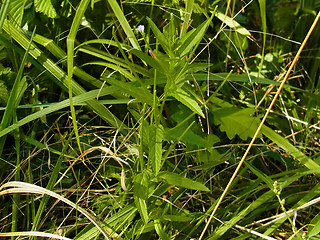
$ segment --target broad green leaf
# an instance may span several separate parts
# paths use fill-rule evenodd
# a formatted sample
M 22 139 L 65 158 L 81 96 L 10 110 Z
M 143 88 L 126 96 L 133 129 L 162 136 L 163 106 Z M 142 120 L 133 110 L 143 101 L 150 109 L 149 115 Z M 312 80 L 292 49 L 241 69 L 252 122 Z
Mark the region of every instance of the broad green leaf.
M 8 11 L 10 15 L 14 20 L 13 22 L 20 27 L 22 21 L 24 10 L 25 5 L 27 1 L 28 0 L 9 0 L 11 1 L 6 1 L 7 5 L 8 3 L 9 5 Z
M 123 92 L 128 94 L 133 97 L 141 101 L 150 105 L 153 105 L 153 96 L 149 91 L 142 87 L 137 87 L 130 83 L 123 82 L 110 78 L 105 80 L 113 86 L 118 88 L 119 89 Z
M 200 107 L 196 101 L 186 92 L 180 88 L 179 88 L 172 94 L 170 94 L 174 97 L 179 101 L 190 109 L 195 113 L 199 115 L 204 118 L 205 117 Z
M 222 13 L 223 12 L 216 11 L 215 16 L 228 26 L 233 29 L 239 33 L 243 35 L 248 36 L 250 35 L 250 32 L 245 28 L 241 26 L 238 22 Z
M 9 97 L 9 93 L 6 86 L 5 85 L 3 81 L 0 81 L 0 104 L 5 103 L 7 103 Z
M 246 108 L 242 109 L 235 107 L 225 107 L 219 108 L 215 107 L 211 107 L 210 109 L 213 116 L 213 120 L 215 125 L 220 125 L 221 131 L 225 131 L 229 139 L 233 139 L 237 134 L 241 139 L 245 140 L 249 137 L 253 137 L 261 121 L 256 117 L 250 116 L 255 113 L 255 109 L 251 108 Z M 261 132 L 258 137 L 262 136 Z
M 275 131 L 268 127 L 264 125 L 262 128 L 262 133 L 271 140 L 284 150 L 289 154 L 295 158 L 302 164 L 306 167 L 311 170 L 315 170 L 313 171 L 318 174 L 320 173 L 320 165 L 319 165 L 314 161 L 310 158 L 308 157 L 297 148 L 290 143 L 289 140 L 281 136 L 275 132 Z
M 162 125 L 151 125 L 149 128 L 149 156 L 152 166 L 152 168 L 156 176 L 159 172 L 161 167 L 162 149 L 162 145 L 164 132 Z
M 179 174 L 166 171 L 163 171 L 159 173 L 158 176 L 168 182 L 169 184 L 174 185 L 181 187 L 183 187 L 189 189 L 201 191 L 209 191 L 209 190 L 204 184 L 187 178 Z
M 51 0 L 34 0 L 35 10 L 44 14 L 51 18 L 55 18 L 57 15 L 57 14 L 52 4 Z
M 308 236 L 309 238 L 316 235 L 320 233 L 320 213 L 318 213 L 311 221 L 308 227 Z
M 211 21 L 213 16 L 211 17 L 199 26 L 197 28 L 183 43 L 179 49 L 180 55 L 180 57 L 183 57 L 189 53 L 195 46 L 199 44 L 199 43 L 202 39 Z
M 140 173 L 135 176 L 134 181 L 134 197 L 135 203 L 140 215 L 143 220 L 145 224 L 147 224 L 149 219 L 147 208 L 147 204 L 146 202 L 148 198 L 148 190 L 149 180 L 149 176 L 147 172 L 143 172 L 145 173 Z

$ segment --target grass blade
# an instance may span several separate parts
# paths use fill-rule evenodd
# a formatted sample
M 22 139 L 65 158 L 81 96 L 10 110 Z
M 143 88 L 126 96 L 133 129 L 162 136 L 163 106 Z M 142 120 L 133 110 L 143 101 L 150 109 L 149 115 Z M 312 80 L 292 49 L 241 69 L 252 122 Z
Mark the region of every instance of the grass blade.
M 138 42 L 130 26 L 118 4 L 116 0 L 109 0 L 108 2 L 110 5 L 114 13 L 120 24 L 127 36 L 133 48 L 140 50 L 140 47 Z
M 70 32 L 67 38 L 67 61 L 68 83 L 68 89 L 72 119 L 73 126 L 78 146 L 79 150 L 82 156 L 82 151 L 80 141 L 80 139 L 77 126 L 77 122 L 76 118 L 75 109 L 73 105 L 72 97 L 73 93 L 72 86 L 72 81 L 74 65 L 73 61 L 74 57 L 74 44 L 75 38 L 77 33 L 85 11 L 90 1 L 91 0 L 82 0 L 79 5 L 72 23 L 70 30 Z
M 274 142 L 283 149 L 289 154 L 291 155 L 299 161 L 309 169 L 314 171 L 316 173 L 320 174 L 320 165 L 319 165 L 314 161 L 301 152 L 301 151 L 291 144 L 288 139 L 285 138 L 276 133 L 275 131 L 270 128 L 266 126 L 262 126 L 262 133 Z

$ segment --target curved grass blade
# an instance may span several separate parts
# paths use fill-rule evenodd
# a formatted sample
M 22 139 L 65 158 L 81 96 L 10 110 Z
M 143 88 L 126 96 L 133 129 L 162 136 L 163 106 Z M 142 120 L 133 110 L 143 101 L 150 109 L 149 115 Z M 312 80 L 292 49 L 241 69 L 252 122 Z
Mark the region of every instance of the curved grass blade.
M 96 219 L 88 212 L 87 211 L 76 204 L 65 198 L 54 192 L 41 187 L 37 186 L 36 185 L 23 182 L 13 181 L 14 182 L 10 182 L 3 184 L 0 188 L 0 196 L 2 195 L 14 193 L 34 193 L 43 195 L 44 194 L 48 195 L 57 199 L 65 203 L 80 212 L 84 215 L 99 229 L 106 239 L 110 240 L 109 234 L 106 231 Z M 4 188 L 9 188 L 11 189 L 4 190 Z

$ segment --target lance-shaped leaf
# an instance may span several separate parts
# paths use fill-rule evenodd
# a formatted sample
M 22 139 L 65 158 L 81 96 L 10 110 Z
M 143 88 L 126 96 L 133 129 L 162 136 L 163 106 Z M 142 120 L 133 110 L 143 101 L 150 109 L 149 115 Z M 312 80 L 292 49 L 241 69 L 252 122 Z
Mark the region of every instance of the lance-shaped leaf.
M 197 28 L 190 36 L 186 39 L 185 40 L 181 46 L 180 48 L 179 46 L 180 57 L 182 57 L 189 53 L 193 48 L 199 44 L 203 37 L 212 19 L 212 17 L 211 17 L 199 26 Z
M 162 125 L 151 125 L 149 129 L 149 156 L 152 166 L 152 168 L 156 175 L 159 173 L 161 165 L 162 151 L 162 144 L 164 132 Z
M 187 178 L 179 174 L 166 171 L 163 171 L 159 173 L 158 176 L 168 182 L 169 184 L 177 186 L 182 187 L 189 189 L 201 191 L 209 191 L 209 190 L 205 185 L 201 183 Z
M 180 88 L 179 88 L 171 95 L 174 97 L 179 101 L 189 108 L 190 109 L 195 113 L 200 115 L 200 116 L 204 118 L 205 117 L 200 107 L 196 101 L 186 92 Z
M 127 94 L 141 101 L 150 105 L 154 104 L 153 103 L 153 95 L 145 88 L 141 87 L 137 87 L 130 83 L 123 82 L 110 78 L 105 80 L 113 86 L 117 87 L 118 89 Z
M 148 222 L 149 216 L 148 217 L 147 205 L 146 201 L 148 198 L 148 187 L 149 177 L 147 172 L 143 172 L 145 173 L 140 173 L 135 176 L 134 183 L 134 197 L 135 203 L 141 217 L 145 224 L 149 223 Z
M 215 16 L 228 26 L 236 31 L 241 34 L 247 36 L 251 35 L 249 31 L 245 28 L 241 26 L 238 22 L 222 13 L 218 11 L 215 14 Z
M 168 44 L 168 40 L 162 32 L 161 34 L 161 32 L 154 23 L 148 16 L 147 19 L 147 20 L 151 29 L 154 34 L 156 39 L 157 39 L 164 50 L 168 55 L 171 55 L 171 50 Z

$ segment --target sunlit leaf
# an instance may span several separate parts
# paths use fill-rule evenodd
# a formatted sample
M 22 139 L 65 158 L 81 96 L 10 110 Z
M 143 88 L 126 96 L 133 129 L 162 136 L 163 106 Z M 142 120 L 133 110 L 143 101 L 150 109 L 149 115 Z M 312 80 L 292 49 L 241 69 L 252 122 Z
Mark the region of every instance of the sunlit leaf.
M 201 191 L 209 191 L 209 190 L 205 185 L 201 183 L 187 178 L 179 174 L 166 171 L 163 171 L 159 173 L 158 176 L 168 182 L 169 184 L 177 186 L 182 187 L 189 189 Z
M 216 11 L 215 16 L 221 20 L 224 23 L 234 30 L 243 35 L 248 36 L 250 35 L 250 32 L 245 28 L 241 26 L 238 22 L 222 13 L 223 12 Z
M 245 140 L 249 137 L 253 137 L 260 123 L 260 119 L 253 116 L 255 109 L 251 108 L 246 108 L 242 109 L 235 107 L 231 107 L 221 108 L 211 107 L 211 111 L 213 115 L 213 120 L 215 125 L 220 125 L 220 130 L 225 131 L 229 139 L 233 139 L 237 134 L 241 139 Z M 262 134 L 259 134 L 258 137 L 262 137 Z
M 146 225 L 147 221 L 148 223 L 149 218 L 147 209 L 147 205 L 146 201 L 148 197 L 148 193 L 149 177 L 147 172 L 143 172 L 145 173 L 140 173 L 135 176 L 134 183 L 134 197 L 136 206 L 139 212 L 141 217 Z
M 189 108 L 190 109 L 195 113 L 196 113 L 202 117 L 204 118 L 204 115 L 200 107 L 196 101 L 186 92 L 180 88 L 178 88 L 172 95 L 179 101 Z
M 57 15 L 57 14 L 52 4 L 51 0 L 34 0 L 34 2 L 35 8 L 37 12 L 40 12 L 46 15 L 51 18 L 55 18 Z
M 161 165 L 162 149 L 162 144 L 164 132 L 163 128 L 161 125 L 155 126 L 157 125 L 151 125 L 149 128 L 149 157 L 152 164 L 152 168 L 155 173 L 156 176 L 160 170 Z

